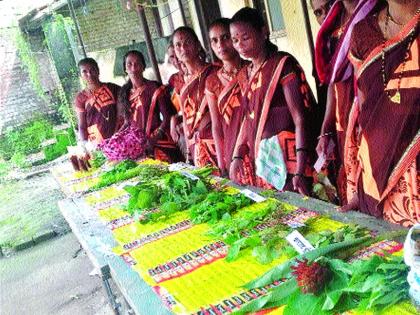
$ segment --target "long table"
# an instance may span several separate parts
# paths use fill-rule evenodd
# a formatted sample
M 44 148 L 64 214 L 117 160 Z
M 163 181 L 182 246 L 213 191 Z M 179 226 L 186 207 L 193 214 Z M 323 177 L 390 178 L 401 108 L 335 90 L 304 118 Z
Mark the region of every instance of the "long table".
M 240 299 L 245 299 L 250 294 L 240 291 L 234 291 L 238 283 L 243 284 L 278 263 L 278 261 L 262 268 L 247 258 L 242 258 L 237 262 L 228 264 L 222 259 L 214 259 L 214 262 L 202 264 L 192 272 L 174 276 L 170 280 L 155 284 L 156 278 L 150 277 L 150 266 L 155 266 L 157 261 L 161 263 L 174 261 L 185 253 L 211 243 L 204 235 L 205 225 L 189 226 L 187 220 L 182 214 L 167 223 L 154 226 L 140 226 L 136 220 L 128 216 L 120 209 L 127 199 L 122 190 L 122 183 L 95 193 L 85 194 L 86 188 L 93 183 L 100 171 L 75 175 L 69 172 L 69 165 L 63 165 L 51 171 L 69 198 L 59 201 L 59 208 L 95 267 L 99 270 L 111 304 L 118 315 L 119 306 L 115 299 L 109 283 L 112 278 L 135 314 L 157 314 L 186 313 L 202 314 L 223 313 L 223 304 L 218 302 L 224 299 L 228 301 L 236 296 Z M 402 228 L 357 212 L 338 213 L 333 205 L 314 199 L 306 198 L 291 192 L 277 193 L 276 198 L 285 203 L 319 213 L 331 217 L 319 225 L 334 226 L 334 222 L 355 223 L 380 232 L 400 229 Z M 412 314 L 412 309 L 408 305 L 398 310 L 402 314 Z M 204 295 L 200 301 L 188 298 L 188 295 Z M 226 285 L 226 290 L 222 290 L 223 281 L 233 281 L 233 286 Z M 229 279 L 230 275 L 242 275 L 244 279 L 235 278 Z M 134 239 L 129 237 L 130 228 L 137 237 Z M 201 277 L 202 287 L 196 277 Z M 214 305 L 205 303 L 214 300 Z M 396 244 L 385 244 L 391 248 Z M 220 295 L 213 291 L 221 291 Z M 203 288 L 210 287 L 209 291 Z M 158 253 L 153 250 L 158 249 Z

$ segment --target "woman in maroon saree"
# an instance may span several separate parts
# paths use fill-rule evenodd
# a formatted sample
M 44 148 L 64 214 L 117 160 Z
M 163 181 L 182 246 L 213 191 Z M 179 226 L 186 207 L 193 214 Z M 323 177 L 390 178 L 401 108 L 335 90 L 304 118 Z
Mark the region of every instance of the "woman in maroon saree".
M 123 67 L 129 78 L 128 82 L 122 87 L 119 97 L 119 109 L 124 119 L 124 125 L 121 129 L 131 126 L 141 129 L 147 137 L 147 154 L 157 159 L 169 162 L 176 162 L 180 160 L 180 155 L 179 151 L 169 135 L 169 126 L 171 116 L 175 114 L 175 109 L 171 103 L 169 94 L 166 87 L 154 81 L 150 81 L 143 78 L 142 73 L 145 68 L 145 63 L 143 55 L 138 51 L 132 51 L 128 52 L 124 57 Z
M 102 83 L 99 79 L 99 67 L 95 60 L 91 58 L 86 58 L 79 61 L 78 65 L 82 79 L 88 86 L 76 95 L 75 100 L 75 108 L 78 118 L 79 134 L 82 141 L 89 141 L 96 145 L 113 135 L 117 126 L 117 98 L 120 87 L 112 83 Z
M 181 27 L 174 31 L 173 38 L 173 42 L 177 58 L 185 65 L 184 80 L 184 84 L 180 92 L 181 109 L 183 118 L 183 127 L 187 150 L 188 160 L 192 160 L 196 166 L 204 166 L 208 164 L 217 165 L 216 152 L 211 127 L 211 120 L 207 102 L 204 94 L 205 88 L 205 82 L 208 76 L 216 68 L 213 65 L 206 63 L 201 54 L 202 49 L 197 36 L 191 28 L 187 27 Z
M 357 101 L 351 109 L 345 145 L 345 161 L 348 183 L 348 197 L 351 201 L 348 207 L 343 207 L 342 211 L 357 208 L 366 213 L 405 226 L 410 226 L 419 222 L 420 216 L 419 190 L 420 184 L 419 166 L 420 140 L 419 128 L 420 124 L 420 69 L 419 64 L 420 30 L 419 24 L 420 12 L 418 0 L 403 4 L 399 1 L 389 0 L 388 3 L 380 1 L 371 13 L 354 28 L 349 58 L 354 65 L 357 84 Z
M 286 164 L 288 176 L 284 189 L 297 191 L 303 194 L 308 195 L 308 179 L 311 175 L 310 160 L 314 153 L 314 138 L 319 133 L 311 125 L 319 125 L 322 118 L 310 117 L 314 112 L 314 100 L 302 70 L 297 61 L 289 54 L 277 51 L 277 47 L 268 40 L 268 32 L 263 20 L 255 9 L 243 8 L 234 15 L 230 26 L 230 30 L 234 47 L 241 55 L 251 60 L 250 66 L 245 67 L 239 72 L 238 79 L 242 93 L 242 103 L 244 107 L 244 118 L 235 148 L 230 169 L 230 177 L 237 182 L 264 186 L 264 182 L 256 175 L 255 162 L 259 152 L 259 146 L 262 140 L 277 137 Z
M 217 164 L 222 175 L 228 175 L 234 147 L 237 137 L 242 119 L 242 113 L 240 103 L 241 93 L 239 85 L 236 77 L 238 72 L 245 64 L 233 46 L 229 30 L 230 19 L 223 18 L 215 21 L 209 26 L 209 35 L 211 46 L 216 56 L 222 61 L 223 65 L 221 68 L 209 75 L 206 81 L 206 96 L 210 111 L 212 126 L 212 131 L 215 143 L 217 158 Z
M 349 112 L 354 99 L 353 83 L 353 69 L 350 62 L 347 57 L 349 49 L 350 39 L 351 33 L 356 23 L 365 17 L 374 4 L 372 0 L 341 0 L 335 2 L 331 8 L 317 35 L 315 54 L 315 62 L 318 75 L 320 79 L 321 83 L 328 85 L 327 102 L 325 115 L 317 147 L 318 156 L 324 154 L 328 159 L 335 158 L 334 168 L 337 170 L 333 175 L 336 179 L 341 204 L 346 204 L 346 178 L 343 163 L 345 133 L 348 121 Z M 332 140 L 335 144 L 335 152 L 334 157 L 328 155 L 328 146 Z

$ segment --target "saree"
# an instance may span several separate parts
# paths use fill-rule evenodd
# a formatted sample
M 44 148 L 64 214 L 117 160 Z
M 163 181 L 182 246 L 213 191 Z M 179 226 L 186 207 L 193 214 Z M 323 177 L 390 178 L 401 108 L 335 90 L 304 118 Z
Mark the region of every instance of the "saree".
M 419 190 L 420 184 L 419 164 L 420 166 L 420 128 L 420 79 L 419 50 L 420 46 L 419 23 L 420 14 L 418 13 L 404 26 L 398 35 L 384 42 L 375 11 L 355 27 L 349 58 L 354 63 L 358 94 L 350 114 L 345 146 L 345 165 L 348 176 L 348 197 L 358 194 L 360 211 L 407 227 L 419 222 L 420 216 Z M 381 78 L 384 72 L 388 80 L 385 84 Z
M 117 126 L 117 98 L 120 87 L 112 83 L 102 83 L 99 89 L 92 92 L 85 90 L 78 93 L 75 99 L 75 110 L 79 113 L 85 113 L 87 126 L 88 140 L 97 145 L 105 139 L 107 139 L 113 135 Z
M 177 162 L 181 160 L 181 156 L 179 151 L 169 135 L 169 131 L 170 117 L 176 113 L 171 103 L 169 94 L 166 87 L 158 84 L 157 82 L 145 80 L 145 82 L 141 87 L 131 90 L 129 96 L 129 102 L 131 106 L 131 126 L 138 128 L 143 131 L 150 143 L 152 143 L 152 152 L 149 153 L 156 159 L 172 163 Z
M 260 140 L 277 136 L 285 160 L 288 176 L 286 183 L 286 189 L 291 189 L 291 174 L 296 174 L 297 164 L 295 137 L 295 127 L 282 87 L 295 78 L 299 80 L 299 91 L 302 96 L 306 122 L 308 158 L 304 175 L 310 177 L 312 173 L 309 160 L 313 157 L 315 140 L 323 117 L 317 113 L 314 104 L 314 99 L 309 86 L 306 81 L 304 73 L 296 60 L 289 54 L 282 52 L 276 52 L 271 54 L 250 79 L 246 68 L 242 69 L 238 75 L 238 80 L 240 84 L 242 97 L 241 99 L 244 115 L 238 138 L 244 140 L 236 142 L 234 152 L 238 152 L 243 159 L 245 177 L 241 180 L 241 184 L 249 184 L 264 187 L 268 184 L 255 174 L 255 160 L 258 155 Z
M 226 170 L 229 170 L 232 158 L 233 158 L 233 150 L 239 131 L 240 125 L 242 118 L 242 108 L 240 102 L 241 92 L 237 78 L 235 77 L 224 85 L 222 81 L 221 69 L 209 75 L 206 81 L 206 89 L 205 91 L 207 100 L 213 99 L 217 107 L 215 110 L 218 122 L 221 129 L 222 144 L 215 143 L 216 152 L 220 152 L 223 159 Z M 212 120 L 212 126 L 214 123 Z
M 330 10 L 317 35 L 315 50 L 315 64 L 318 76 L 323 84 L 330 85 L 333 90 L 332 96 L 334 100 L 335 106 L 336 148 L 334 166 L 335 171 L 332 177 L 335 177 L 341 204 L 346 204 L 346 177 L 343 164 L 345 135 L 348 122 L 348 117 L 354 97 L 353 67 L 347 57 L 348 53 L 351 35 L 355 25 L 368 14 L 376 2 L 373 0 L 360 0 L 352 15 L 346 23 L 342 22 L 346 11 L 342 1 L 336 1 Z
M 207 100 L 205 96 L 205 83 L 208 76 L 217 68 L 212 65 L 207 65 L 188 82 L 185 83 L 180 92 L 181 108 L 183 119 L 183 127 L 188 154 L 196 167 L 202 167 L 208 164 L 217 166 L 216 150 L 211 128 L 211 120 Z

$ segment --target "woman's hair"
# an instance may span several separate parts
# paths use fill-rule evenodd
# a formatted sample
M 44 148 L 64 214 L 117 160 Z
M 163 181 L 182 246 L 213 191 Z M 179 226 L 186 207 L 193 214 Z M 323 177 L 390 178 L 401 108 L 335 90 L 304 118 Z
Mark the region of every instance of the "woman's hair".
M 219 18 L 215 20 L 209 25 L 209 26 L 208 30 L 210 31 L 213 27 L 217 26 L 221 26 L 225 28 L 229 29 L 229 26 L 231 22 L 231 19 L 227 18 Z
M 205 50 L 202 46 L 197 35 L 194 30 L 190 27 L 186 26 L 181 26 L 174 30 L 174 31 L 171 37 L 170 42 L 174 43 L 173 42 L 174 35 L 180 32 L 183 32 L 189 34 L 197 44 L 199 47 L 199 52 L 198 54 L 199 58 L 205 61 L 206 57 L 207 54 Z
M 230 23 L 244 23 L 250 26 L 258 32 L 262 32 L 263 28 L 267 26 L 263 18 L 260 14 L 258 10 L 248 7 L 244 7 L 235 13 L 231 19 Z M 274 52 L 278 50 L 278 47 L 275 45 L 267 38 L 265 43 L 266 49 L 270 52 Z
M 89 57 L 81 59 L 78 63 L 78 68 L 79 68 L 84 65 L 90 65 L 94 67 L 99 73 L 99 68 L 98 64 L 95 59 Z
M 128 79 L 128 80 L 121 88 L 118 97 L 118 112 L 123 115 L 124 119 L 128 119 L 131 113 L 131 106 L 129 100 L 129 95 L 130 91 L 133 87 L 133 85 L 130 79 Z M 144 69 L 146 66 L 145 59 L 143 55 L 140 51 L 134 50 L 130 50 L 124 55 L 123 60 L 123 67 L 124 73 L 128 73 L 126 71 L 126 61 L 129 55 L 134 55 L 138 57 Z
M 126 61 L 129 55 L 134 55 L 139 58 L 141 65 L 142 63 L 143 68 L 146 68 L 146 64 L 144 56 L 140 51 L 134 50 L 130 50 L 124 55 L 123 60 L 123 67 L 124 73 L 128 73 L 126 71 Z

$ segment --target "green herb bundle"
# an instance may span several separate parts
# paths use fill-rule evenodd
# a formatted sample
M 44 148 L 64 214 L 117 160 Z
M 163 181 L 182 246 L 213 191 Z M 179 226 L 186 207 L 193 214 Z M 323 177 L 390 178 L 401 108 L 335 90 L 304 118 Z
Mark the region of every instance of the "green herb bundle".
M 151 180 L 159 177 L 168 172 L 167 166 L 157 165 L 138 164 L 131 160 L 124 160 L 114 166 L 111 170 L 104 173 L 99 177 L 99 182 L 90 189 L 90 191 L 94 191 L 111 185 L 116 183 L 122 181 L 138 176 L 143 180 Z
M 407 279 L 408 267 L 404 264 L 403 257 L 390 255 L 382 256 L 375 255 L 367 260 L 360 260 L 350 264 L 338 259 L 329 259 L 325 257 L 321 257 L 309 264 L 305 261 L 294 260 L 293 272 L 282 272 L 287 279 L 280 285 L 272 290 L 265 296 L 248 304 L 237 313 L 243 314 L 277 306 L 286 305 L 283 312 L 284 315 L 300 314 L 317 315 L 330 315 L 342 313 L 351 310 L 363 312 L 370 311 L 376 312 L 381 311 L 404 300 L 408 299 L 408 287 Z M 319 288 L 318 292 L 308 292 L 304 290 L 310 287 Z M 324 273 L 324 277 L 315 276 L 321 269 Z M 306 274 L 309 270 L 312 274 Z M 319 283 L 310 283 L 315 281 Z
M 214 169 L 206 167 L 192 172 L 198 179 L 191 178 L 187 177 L 179 172 L 170 172 L 158 178 L 151 181 L 141 182 L 134 186 L 127 186 L 123 188 L 131 195 L 127 207 L 127 211 L 132 214 L 136 212 L 144 214 L 144 218 L 141 222 L 157 221 L 167 217 L 174 213 L 188 209 L 191 206 L 205 199 L 211 186 L 207 178 Z M 146 213 L 145 210 L 155 209 Z
M 92 167 L 94 168 L 98 168 L 102 166 L 106 161 L 107 160 L 103 153 L 100 151 L 95 151 L 91 154 L 91 158 L 89 161 Z
M 233 216 L 229 213 L 224 214 L 221 221 L 214 225 L 208 234 L 215 238 L 222 239 L 230 246 L 226 260 L 230 262 L 236 260 L 244 249 L 248 248 L 252 250 L 252 254 L 260 263 L 265 264 L 269 263 L 280 255 L 280 250 L 284 245 L 284 238 L 292 229 L 280 222 L 281 218 L 292 210 L 286 205 L 274 199 L 269 199 L 265 202 L 265 206 L 256 211 L 246 210 L 240 211 L 237 215 Z M 265 223 L 267 225 L 263 228 L 257 228 Z
M 211 224 L 214 224 L 220 220 L 221 220 L 224 215 L 230 215 L 240 209 L 251 204 L 252 200 L 240 193 L 234 194 L 230 194 L 224 191 L 214 191 L 207 195 L 205 199 L 199 203 L 194 205 L 189 208 L 190 216 L 193 223 L 196 224 L 207 222 Z

